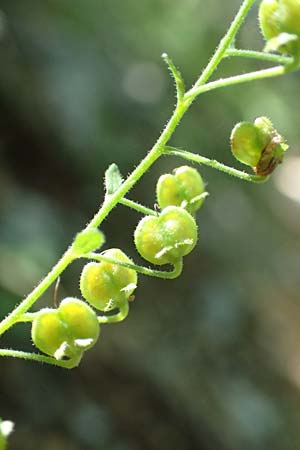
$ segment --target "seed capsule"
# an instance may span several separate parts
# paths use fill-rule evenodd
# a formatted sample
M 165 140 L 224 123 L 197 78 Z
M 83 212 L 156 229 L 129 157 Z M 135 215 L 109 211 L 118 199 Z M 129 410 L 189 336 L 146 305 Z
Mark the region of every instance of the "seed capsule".
M 78 299 L 69 297 L 63 300 L 57 309 L 49 308 L 41 309 L 33 321 L 31 334 L 34 345 L 43 352 L 58 359 L 65 357 L 71 358 L 79 355 L 84 351 L 94 346 L 99 336 L 100 328 L 96 313 L 84 302 Z
M 144 217 L 138 224 L 134 234 L 134 239 L 136 247 L 141 256 L 148 261 L 156 265 L 173 264 L 177 262 L 184 256 L 191 252 L 195 246 L 198 239 L 196 222 L 190 214 L 182 208 L 174 206 L 167 206 L 158 217 L 150 216 Z
M 276 130 L 269 119 L 265 117 L 259 117 L 253 123 L 247 122 L 238 123 L 233 129 L 231 135 L 231 150 L 235 157 L 241 162 L 252 167 L 256 174 L 262 176 L 267 176 L 273 172 L 277 165 L 281 163 L 285 152 L 288 147 L 284 139 Z
M 300 46 L 300 42 L 299 38 L 300 34 L 300 0 L 263 0 L 260 5 L 259 12 L 259 21 L 262 33 L 266 40 L 269 41 L 266 48 L 271 50 L 279 51 L 283 53 L 288 53 L 295 56 L 299 56 Z
M 189 213 L 194 214 L 202 205 L 204 200 L 205 186 L 202 177 L 196 169 L 188 166 L 181 166 L 173 171 L 174 174 L 165 174 L 160 177 L 157 183 L 156 189 L 157 201 L 161 209 L 171 205 L 185 208 Z
M 111 263 L 103 261 L 99 263 L 95 262 L 88 263 L 83 269 L 80 281 L 80 287 L 83 297 L 92 305 L 96 308 L 102 311 L 108 311 L 115 308 L 130 297 L 136 288 L 137 282 L 137 274 L 135 270 Z M 103 256 L 128 264 L 132 263 L 130 259 L 119 249 L 111 249 L 102 253 Z

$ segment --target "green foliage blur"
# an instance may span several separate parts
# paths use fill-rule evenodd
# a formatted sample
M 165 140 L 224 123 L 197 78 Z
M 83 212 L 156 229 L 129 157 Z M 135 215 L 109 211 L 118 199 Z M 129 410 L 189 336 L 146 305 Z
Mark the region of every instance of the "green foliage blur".
M 141 276 L 129 316 L 124 323 L 103 327 L 99 344 L 85 356 L 80 367 L 71 371 L 16 360 L 0 358 L 0 416 L 15 421 L 16 429 L 10 440 L 10 450 L 266 450 L 297 449 L 300 441 L 300 274 L 300 229 L 299 72 L 279 79 L 262 81 L 205 94 L 193 105 L 172 139 L 172 144 L 242 168 L 229 151 L 229 135 L 234 123 L 263 115 L 271 118 L 275 126 L 287 139 L 290 146 L 285 162 L 265 185 L 251 185 L 203 167 L 201 171 L 210 193 L 198 215 L 200 239 L 198 246 L 186 259 L 182 276 L 172 282 Z M 125 176 L 135 167 L 155 141 L 170 115 L 175 103 L 174 85 L 159 55 L 166 50 L 181 70 L 189 86 L 206 64 L 240 4 L 240 0 L 184 0 L 84 0 L 0 0 L 0 45 L 0 316 L 4 316 L 43 277 L 95 211 L 103 198 L 103 175 L 109 164 L 116 162 Z M 134 248 L 132 234 L 140 215 L 120 205 L 103 225 L 107 248 L 118 246 L 137 262 L 141 262 Z M 130 193 L 131 197 L 153 208 L 156 180 L 161 174 L 181 165 L 182 160 L 163 157 Z M 258 29 L 256 4 L 237 40 L 238 47 L 261 50 L 264 44 Z M 0 345 L 32 351 L 28 325 L 19 325 L 2 337 Z M 82 265 L 77 262 L 63 274 L 58 297 L 79 296 L 79 277 Z M 255 61 L 231 59 L 223 62 L 216 75 L 224 76 L 269 66 Z M 53 304 L 53 292 L 51 288 L 38 303 L 38 307 Z

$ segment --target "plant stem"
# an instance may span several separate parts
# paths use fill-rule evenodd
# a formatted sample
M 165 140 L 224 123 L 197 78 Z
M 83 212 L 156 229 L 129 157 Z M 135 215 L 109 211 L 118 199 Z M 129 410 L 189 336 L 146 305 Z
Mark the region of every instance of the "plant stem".
M 98 227 L 116 205 L 138 181 L 143 175 L 161 155 L 163 148 L 170 138 L 188 107 L 185 103 L 179 103 L 174 111 L 167 125 L 159 138 L 153 147 L 146 156 L 129 176 L 115 193 L 106 197 L 101 207 L 83 231 L 87 230 L 91 228 Z M 29 310 L 29 309 L 55 280 L 78 255 L 73 254 L 71 246 L 43 280 L 5 319 L 0 322 L 0 336 L 9 329 L 13 324 L 17 322 L 22 315 Z
M 119 312 L 111 316 L 107 315 L 98 316 L 98 320 L 100 324 L 116 323 L 122 321 L 128 316 L 129 310 L 129 304 L 127 300 L 119 306 Z
M 0 322 L 0 336 L 6 331 L 16 322 L 24 315 L 28 310 L 40 297 L 47 289 L 65 269 L 74 259 L 71 249 L 68 249 L 57 263 L 48 274 L 38 285 L 17 307 L 4 319 Z
M 203 93 L 211 91 L 223 87 L 239 84 L 256 80 L 261 79 L 279 76 L 285 74 L 286 70 L 285 66 L 276 66 L 271 68 L 251 72 L 244 74 L 233 76 L 226 78 L 222 78 L 212 82 L 210 82 L 199 87 L 195 87 L 189 90 L 185 95 L 185 100 L 192 100 L 199 95 Z
M 151 215 L 156 216 L 157 214 L 157 212 L 138 203 L 134 201 L 130 200 L 126 198 L 122 198 L 119 202 L 119 203 L 124 205 L 141 213 L 147 215 Z
M 293 58 L 279 55 L 275 54 L 268 53 L 256 51 L 240 49 L 234 49 L 228 48 L 225 53 L 224 57 L 242 57 L 246 58 L 272 62 L 276 62 L 280 64 L 290 64 L 293 62 Z
M 104 261 L 109 263 L 114 264 L 134 270 L 142 274 L 159 278 L 166 279 L 172 279 L 176 278 L 181 274 L 183 266 L 182 260 L 178 261 L 174 266 L 173 271 L 161 271 L 148 268 L 134 264 L 119 261 L 112 258 L 109 258 L 104 255 L 99 254 L 95 253 L 90 253 L 84 256 L 85 258 L 92 259 L 98 261 Z
M 224 37 L 221 41 L 209 63 L 191 90 L 178 103 L 169 121 L 154 146 L 136 168 L 113 194 L 106 196 L 102 205 L 90 222 L 83 231 L 99 226 L 111 211 L 154 163 L 164 153 L 164 148 L 175 130 L 181 119 L 197 95 L 204 92 L 231 84 L 235 84 L 259 78 L 264 78 L 268 76 L 276 76 L 281 68 L 268 69 L 267 71 L 256 72 L 210 83 L 203 86 L 217 67 L 241 25 L 249 10 L 255 0 L 244 0 L 238 12 Z M 21 318 L 46 290 L 78 255 L 73 251 L 71 246 L 43 280 L 39 284 L 0 324 L 0 336 Z M 6 352 L 11 352 L 10 356 L 21 357 L 28 359 L 42 360 L 54 365 L 52 358 L 37 355 L 23 352 L 13 353 L 13 350 L 6 350 Z M 60 361 L 58 365 L 68 364 L 66 361 Z
M 178 102 L 177 106 L 167 125 L 156 143 L 144 159 L 122 184 L 116 192 L 105 200 L 101 208 L 95 215 L 86 228 L 93 227 L 98 227 L 114 207 L 127 193 L 133 186 L 160 156 L 163 148 L 169 140 L 180 121 L 192 102 L 193 98 L 189 99 L 185 94 L 184 99 L 189 101 Z M 226 51 L 240 27 L 248 12 L 255 0 L 244 0 L 238 12 L 224 37 L 221 41 L 208 65 L 200 77 L 196 82 L 194 86 L 200 86 L 207 81 L 222 59 Z
M 33 313 L 25 313 L 18 318 L 18 322 L 26 323 L 28 322 L 32 322 L 37 315 L 39 313 L 35 312 Z
M 51 357 L 40 354 L 8 349 L 0 349 L 0 356 L 9 357 L 20 358 L 22 359 L 35 361 L 49 364 L 61 367 L 70 369 L 74 368 L 78 366 L 82 357 L 82 354 L 80 357 L 74 358 L 71 360 L 57 360 Z
M 173 77 L 175 82 L 176 87 L 177 99 L 177 103 L 180 103 L 185 93 L 185 84 L 182 76 L 180 72 L 176 67 L 173 62 L 166 53 L 162 53 L 162 57 L 168 66 Z
M 171 155 L 178 156 L 188 160 L 196 162 L 200 164 L 203 164 L 223 172 L 227 174 L 238 178 L 242 180 L 253 182 L 260 183 L 267 181 L 268 177 L 253 175 L 247 173 L 225 165 L 215 160 L 210 159 L 203 156 L 172 147 L 166 145 L 165 150 L 165 155 Z
M 177 106 L 165 128 L 156 143 L 146 156 L 136 168 L 128 177 L 114 194 L 106 198 L 102 206 L 87 226 L 86 229 L 96 227 L 98 227 L 116 205 L 127 193 L 153 164 L 161 156 L 163 148 L 169 140 L 178 124 L 188 108 L 187 104 L 180 102 Z
M 185 93 L 184 101 L 179 101 L 168 123 L 156 143 L 144 159 L 122 184 L 116 192 L 105 200 L 101 208 L 95 215 L 86 228 L 93 227 L 98 227 L 116 205 L 151 166 L 161 155 L 163 148 L 169 140 L 183 116 L 188 109 L 194 98 L 187 98 Z M 222 59 L 226 51 L 242 24 L 250 8 L 255 0 L 244 0 L 239 10 L 225 35 L 218 46 L 212 58 L 195 84 L 195 87 L 200 86 L 207 81 Z
M 224 56 L 226 51 L 230 45 L 236 35 L 244 20 L 249 10 L 253 4 L 255 0 L 244 0 L 239 10 L 231 24 L 227 32 L 220 42 L 213 56 L 208 64 L 194 85 L 194 88 L 198 87 L 204 84 L 210 77 L 217 67 Z

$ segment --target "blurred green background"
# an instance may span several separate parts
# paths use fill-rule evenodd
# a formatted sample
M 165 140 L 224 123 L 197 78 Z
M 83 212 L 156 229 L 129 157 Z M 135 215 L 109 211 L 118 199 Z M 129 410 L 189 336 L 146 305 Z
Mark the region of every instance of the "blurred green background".
M 299 72 L 280 79 L 262 81 L 205 94 L 192 107 L 173 137 L 172 144 L 241 167 L 233 159 L 229 150 L 229 133 L 235 122 L 266 114 L 288 139 L 290 150 L 285 162 L 266 185 L 248 184 L 203 167 L 201 173 L 207 182 L 210 195 L 198 215 L 200 242 L 196 249 L 186 260 L 183 275 L 173 282 L 141 277 L 129 317 L 124 323 L 104 328 L 98 346 L 86 354 L 79 368 L 71 371 L 10 359 L 0 360 L 0 417 L 16 421 L 16 430 L 11 439 L 11 450 L 261 450 L 300 449 L 300 229 Z M 118 0 L 1 0 L 0 81 L 0 315 L 4 316 L 43 277 L 98 207 L 103 197 L 103 173 L 110 163 L 117 162 L 124 176 L 130 172 L 156 140 L 175 106 L 173 83 L 159 55 L 166 50 L 181 69 L 188 84 L 192 83 L 205 65 L 240 4 L 238 0 L 223 2 L 219 0 Z M 136 261 L 140 261 L 132 242 L 132 233 L 140 216 L 120 205 L 103 225 L 108 247 L 120 247 Z M 155 184 L 159 175 L 182 164 L 178 158 L 160 159 L 129 195 L 151 207 L 155 202 Z M 263 44 L 256 21 L 257 10 L 255 6 L 238 37 L 238 47 L 262 49 Z M 28 325 L 16 327 L 3 336 L 1 346 L 31 350 Z M 78 279 L 82 265 L 77 262 L 63 274 L 58 296 L 79 296 Z M 231 59 L 224 62 L 217 74 L 240 73 L 268 65 L 251 61 Z M 52 305 L 53 293 L 51 288 L 39 302 L 39 306 Z

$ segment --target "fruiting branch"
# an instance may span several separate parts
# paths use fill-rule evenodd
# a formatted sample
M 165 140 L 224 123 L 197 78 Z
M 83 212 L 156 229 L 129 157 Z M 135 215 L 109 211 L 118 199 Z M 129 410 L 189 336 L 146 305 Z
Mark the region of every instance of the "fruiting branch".
M 167 145 L 175 130 L 194 100 L 201 94 L 224 87 L 280 76 L 299 67 L 300 53 L 300 8 L 298 0 L 283 1 L 279 4 L 276 0 L 262 0 L 259 14 L 261 29 L 267 41 L 267 48 L 283 53 L 283 56 L 232 48 L 235 37 L 255 0 L 244 0 L 225 35 L 221 40 L 211 59 L 192 87 L 186 92 L 183 77 L 167 54 L 162 54 L 175 80 L 177 96 L 177 105 L 156 143 L 127 178 L 123 178 L 117 165 L 112 163 L 105 172 L 105 196 L 102 205 L 85 228 L 75 236 L 74 241 L 48 274 L 28 296 L 5 318 L 0 323 L 0 336 L 18 322 L 32 322 L 32 339 L 37 348 L 46 354 L 29 353 L 10 349 L 0 349 L 0 356 L 7 356 L 42 362 L 66 368 L 72 368 L 78 365 L 84 352 L 95 344 L 99 335 L 100 325 L 124 320 L 129 312 L 129 303 L 137 286 L 137 273 L 165 279 L 174 279 L 182 273 L 183 258 L 192 251 L 198 241 L 198 231 L 194 216 L 208 194 L 205 190 L 205 183 L 195 169 L 185 166 L 175 169 L 174 174 L 165 174 L 159 179 L 156 189 L 159 211 L 148 208 L 125 197 L 131 189 L 162 155 L 171 155 L 211 167 L 242 180 L 258 183 L 265 182 L 269 175 L 280 162 L 287 147 L 283 139 L 266 118 L 259 118 L 252 124 L 239 124 L 234 128 L 231 141 L 233 154 L 241 161 L 253 167 L 255 171 L 253 175 L 225 165 L 215 160 Z M 134 264 L 120 249 L 111 249 L 98 253 L 105 242 L 105 236 L 98 228 L 119 203 L 145 215 L 137 225 L 134 235 L 136 249 L 145 260 L 155 265 L 170 265 L 174 268 L 169 271 L 158 270 Z M 83 269 L 80 282 L 81 293 L 87 303 L 73 297 L 66 298 L 55 308 L 44 308 L 35 313 L 27 312 L 73 261 L 80 258 L 91 260 Z M 278 66 L 209 81 L 211 76 L 225 57 L 237 56 L 279 63 Z M 93 309 L 98 310 L 105 314 L 98 315 Z

